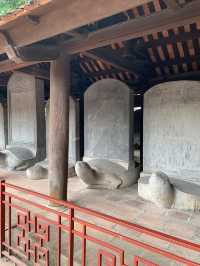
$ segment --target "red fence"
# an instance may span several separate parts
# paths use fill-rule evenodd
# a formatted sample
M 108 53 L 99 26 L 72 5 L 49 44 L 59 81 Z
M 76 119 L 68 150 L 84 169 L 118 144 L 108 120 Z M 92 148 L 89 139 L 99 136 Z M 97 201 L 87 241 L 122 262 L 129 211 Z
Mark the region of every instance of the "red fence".
M 49 265 L 58 266 L 62 265 L 75 266 L 79 265 L 104 266 L 129 266 L 143 265 L 147 266 L 182 265 L 188 265 L 193 266 L 200 265 L 199 261 L 192 261 L 193 253 L 200 257 L 200 245 L 199 245 L 159 232 L 106 215 L 84 208 L 75 205 L 69 202 L 59 201 L 39 193 L 0 181 L 0 198 L 1 202 L 0 209 L 1 227 L 0 238 L 1 256 L 5 256 L 18 265 Z M 57 210 L 48 206 L 49 202 L 64 206 L 66 210 Z M 151 240 L 145 240 L 145 237 Z

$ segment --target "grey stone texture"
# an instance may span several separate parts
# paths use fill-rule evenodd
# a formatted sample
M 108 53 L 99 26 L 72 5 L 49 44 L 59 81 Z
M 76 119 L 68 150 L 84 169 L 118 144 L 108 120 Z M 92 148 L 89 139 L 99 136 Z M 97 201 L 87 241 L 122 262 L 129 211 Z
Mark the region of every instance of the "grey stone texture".
M 35 155 L 40 160 L 44 159 L 46 154 L 45 135 L 45 117 L 44 94 L 44 84 L 42 80 L 36 79 L 33 75 L 29 75 L 21 72 L 14 72 L 8 82 L 8 122 L 9 120 L 8 128 L 8 146 L 23 146 L 32 150 Z
M 169 82 L 160 84 L 153 87 L 144 94 L 144 129 L 143 164 L 144 173 L 150 173 L 158 171 L 164 172 L 171 177 L 173 177 L 200 182 L 200 141 L 199 137 L 200 127 L 200 82 L 196 81 L 178 81 L 174 82 Z
M 147 200 L 152 202 L 160 208 L 171 208 L 183 210 L 188 210 L 196 212 L 200 210 L 200 186 L 196 184 L 179 179 L 172 178 L 168 178 L 165 174 L 158 172 L 160 173 L 154 173 L 150 176 L 143 176 L 139 178 L 138 185 L 138 192 L 139 196 Z
M 129 118 L 130 120 L 130 90 L 125 84 L 117 80 L 111 79 L 105 79 L 96 82 L 89 87 L 85 93 L 84 98 L 84 160 L 93 159 L 106 159 L 127 164 L 129 160 L 129 149 L 130 127 Z
M 87 185 L 88 185 L 88 188 L 111 189 L 116 189 L 121 188 L 128 187 L 136 183 L 138 179 L 138 175 L 139 169 L 138 169 L 134 167 L 127 170 L 122 166 L 118 164 L 108 160 L 102 159 L 96 159 L 85 162 L 80 161 L 76 163 L 75 168 L 77 176 Z
M 7 142 L 7 105 L 4 103 L 0 103 L 0 150 L 5 150 L 5 149 Z
M 48 161 L 46 158 L 45 160 L 37 163 L 33 166 L 27 169 L 26 172 L 26 176 L 30 179 L 34 180 L 47 179 L 48 177 Z
M 25 170 L 29 167 L 33 166 L 35 164 L 36 160 L 36 158 L 33 152 L 29 149 L 25 147 L 15 146 L 10 146 L 5 150 L 6 156 L 6 166 L 11 170 Z
M 37 79 L 33 76 L 20 72 L 14 72 L 8 82 L 8 143 L 5 150 L 1 155 L 1 159 L 5 158 L 3 163 L 1 165 L 10 169 L 23 170 L 33 165 L 36 161 L 43 160 L 45 157 L 46 152 L 45 137 L 45 124 L 44 101 L 44 85 L 43 81 Z
M 149 189 L 152 202 L 153 202 L 160 207 L 166 208 L 170 208 L 173 203 L 174 199 L 174 193 L 173 188 L 170 183 L 168 177 L 164 173 L 158 172 L 152 174 L 149 180 Z

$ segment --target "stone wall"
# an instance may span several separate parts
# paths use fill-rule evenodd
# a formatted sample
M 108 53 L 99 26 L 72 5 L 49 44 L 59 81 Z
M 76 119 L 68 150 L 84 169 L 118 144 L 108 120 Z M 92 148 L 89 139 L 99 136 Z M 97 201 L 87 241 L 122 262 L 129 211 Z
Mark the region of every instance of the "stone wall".
M 178 81 L 176 82 L 168 82 L 153 87 L 145 93 L 144 98 L 144 143 L 143 152 L 144 150 L 143 167 L 145 173 L 161 170 L 169 175 L 185 179 L 196 179 L 200 181 L 200 82 L 194 81 Z
M 130 92 L 128 86 L 118 80 L 110 79 L 104 79 L 93 84 L 86 90 L 84 97 L 84 160 L 97 158 L 104 159 L 108 159 L 123 163 L 128 163 L 130 148 L 129 150 L 130 122 Z

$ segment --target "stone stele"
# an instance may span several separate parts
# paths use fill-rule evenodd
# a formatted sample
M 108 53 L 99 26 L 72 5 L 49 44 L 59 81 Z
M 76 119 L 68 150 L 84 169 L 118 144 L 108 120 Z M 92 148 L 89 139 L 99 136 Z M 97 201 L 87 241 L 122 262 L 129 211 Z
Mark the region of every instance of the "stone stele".
M 180 81 L 173 81 L 159 84 L 149 89 L 144 95 L 144 109 L 143 130 L 144 134 L 143 139 L 143 174 L 147 174 L 159 171 L 166 173 L 170 177 L 188 180 L 200 180 L 200 143 L 199 139 L 200 125 L 200 92 L 199 94 L 200 85 L 200 81 L 189 81 L 184 80 Z
M 31 75 L 19 72 L 14 72 L 11 76 L 8 82 L 8 143 L 5 150 L 0 156 L 1 158 L 1 166 L 3 166 L 2 160 L 5 156 L 4 166 L 12 170 L 24 170 L 32 165 L 36 162 L 45 159 L 45 127 L 43 126 L 45 122 L 44 103 L 44 82 Z
M 129 143 L 130 137 L 130 90 L 128 86 L 122 82 L 112 79 L 103 79 L 92 84 L 86 91 L 84 95 L 84 161 L 96 159 L 104 159 L 128 166 L 129 162 L 130 148 Z

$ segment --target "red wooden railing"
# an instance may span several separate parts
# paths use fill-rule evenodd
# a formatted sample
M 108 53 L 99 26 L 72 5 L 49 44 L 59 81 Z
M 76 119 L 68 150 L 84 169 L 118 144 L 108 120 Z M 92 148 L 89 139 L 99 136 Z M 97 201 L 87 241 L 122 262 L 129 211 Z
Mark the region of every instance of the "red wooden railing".
M 18 265 L 51 265 L 55 266 L 66 265 L 71 266 L 75 265 L 108 266 L 134 266 L 138 265 L 153 266 L 158 266 L 171 265 L 172 262 L 176 262 L 176 265 L 184 265 L 195 266 L 200 265 L 199 261 L 192 261 L 192 253 L 200 254 L 200 245 L 153 230 L 85 208 L 80 207 L 68 202 L 53 199 L 48 196 L 23 188 L 8 183 L 4 181 L 0 181 L 0 229 L 0 255 L 5 256 Z M 64 212 L 48 206 L 49 202 L 63 206 L 67 209 Z M 167 243 L 177 248 L 175 253 L 173 249 L 161 248 L 160 242 Z M 186 250 L 184 257 L 178 253 L 178 247 Z M 152 237 L 152 243 L 146 242 L 141 236 Z M 157 239 L 160 245 L 155 244 Z

